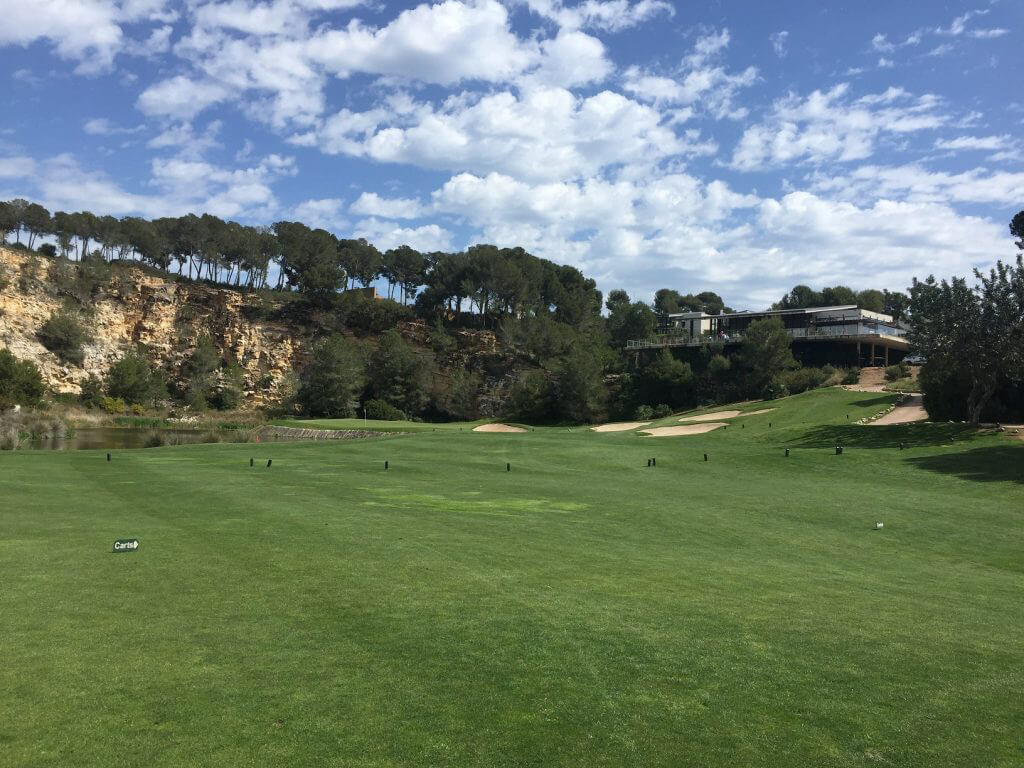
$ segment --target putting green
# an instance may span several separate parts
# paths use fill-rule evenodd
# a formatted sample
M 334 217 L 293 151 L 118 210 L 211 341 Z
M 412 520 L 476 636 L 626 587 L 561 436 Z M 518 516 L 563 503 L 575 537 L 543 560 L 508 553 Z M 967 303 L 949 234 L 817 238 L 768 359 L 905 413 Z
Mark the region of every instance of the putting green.
M 0 765 L 9 766 L 864 766 L 1020 766 L 1024 671 L 1024 525 L 1024 444 L 1002 435 L 978 435 L 959 425 L 859 426 L 852 422 L 885 408 L 892 396 L 832 389 L 773 402 L 776 410 L 706 434 L 658 442 L 630 432 L 542 429 L 512 436 L 446 428 L 366 441 L 180 446 L 113 453 L 0 453 Z M 114 539 L 139 539 L 138 550 L 113 553 Z

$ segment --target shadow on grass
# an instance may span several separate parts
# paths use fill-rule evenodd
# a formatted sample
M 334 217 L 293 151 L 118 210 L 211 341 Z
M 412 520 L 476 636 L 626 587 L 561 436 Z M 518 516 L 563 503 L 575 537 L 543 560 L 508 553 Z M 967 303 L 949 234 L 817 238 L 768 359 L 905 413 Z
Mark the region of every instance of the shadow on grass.
M 907 424 L 874 426 L 849 424 L 837 425 L 824 425 L 809 429 L 800 436 L 788 442 L 790 446 L 801 448 L 817 448 L 837 446 L 864 448 L 898 448 L 901 441 L 908 447 L 932 446 L 969 441 L 979 433 L 976 429 L 967 425 L 911 423 Z
M 863 407 L 882 407 L 890 403 L 896 393 L 888 392 L 890 393 L 880 393 L 875 397 L 868 399 L 855 401 L 851 403 L 852 406 Z
M 1024 485 L 1024 446 L 1016 445 L 998 445 L 984 447 L 952 454 L 907 458 L 907 462 L 915 467 L 929 471 L 952 475 L 962 479 L 983 482 L 1014 482 Z

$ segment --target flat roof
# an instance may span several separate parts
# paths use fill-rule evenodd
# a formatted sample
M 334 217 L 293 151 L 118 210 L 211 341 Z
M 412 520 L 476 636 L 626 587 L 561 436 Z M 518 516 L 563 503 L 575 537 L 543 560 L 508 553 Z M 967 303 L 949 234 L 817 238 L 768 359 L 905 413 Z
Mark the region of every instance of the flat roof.
M 700 311 L 695 311 L 680 313 L 671 313 L 666 316 L 670 318 L 693 319 L 703 318 L 747 316 L 810 314 L 851 311 L 859 312 L 872 318 L 887 322 L 893 322 L 893 318 L 885 314 L 859 308 L 855 305 L 834 305 L 832 306 L 775 310 L 753 311 L 746 310 L 733 313 L 713 315 Z

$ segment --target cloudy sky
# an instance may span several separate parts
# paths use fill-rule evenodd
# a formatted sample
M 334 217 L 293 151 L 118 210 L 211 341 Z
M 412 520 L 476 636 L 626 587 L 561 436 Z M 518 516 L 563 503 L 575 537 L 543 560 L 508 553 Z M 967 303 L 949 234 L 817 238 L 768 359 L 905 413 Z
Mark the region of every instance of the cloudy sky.
M 405 242 L 423 250 L 459 249 L 476 242 L 521 245 L 537 255 L 578 266 L 606 291 L 619 286 L 644 299 L 658 287 L 718 291 L 736 308 L 761 308 L 797 282 L 902 289 L 912 276 L 960 274 L 1014 254 L 1007 221 L 1024 206 L 1023 2 L 1019 0 L 859 0 L 852 2 L 729 0 L 669 3 L 662 0 L 449 0 L 432 5 L 352 0 L 0 0 L 0 199 L 23 196 L 57 209 L 154 216 L 206 211 L 250 224 L 293 218 L 388 248 Z

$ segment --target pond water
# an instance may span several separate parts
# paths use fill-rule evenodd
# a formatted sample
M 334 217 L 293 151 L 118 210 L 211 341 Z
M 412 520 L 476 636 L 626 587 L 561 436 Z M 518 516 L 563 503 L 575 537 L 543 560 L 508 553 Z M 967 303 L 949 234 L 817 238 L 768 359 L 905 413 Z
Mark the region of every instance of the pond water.
M 68 437 L 33 440 L 26 447 L 33 449 L 72 450 L 85 450 L 90 449 L 103 450 L 144 448 L 155 433 L 159 433 L 169 445 L 211 442 L 206 431 L 172 429 L 151 429 L 100 427 L 84 427 L 75 429 Z

